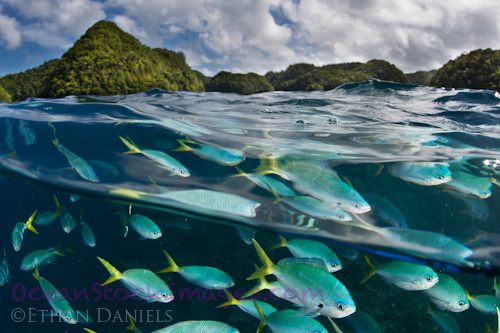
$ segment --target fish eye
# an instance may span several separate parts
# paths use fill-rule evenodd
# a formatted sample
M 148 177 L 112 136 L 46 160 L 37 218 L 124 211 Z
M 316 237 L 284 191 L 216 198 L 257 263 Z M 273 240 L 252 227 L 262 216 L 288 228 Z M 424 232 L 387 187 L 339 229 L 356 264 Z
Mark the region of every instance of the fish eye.
M 354 205 L 355 208 L 359 209 L 360 207 L 360 205 L 356 203 Z
M 463 301 L 459 301 L 459 306 L 462 306 L 460 307 L 465 306 L 466 303 Z
M 331 266 L 335 268 L 336 266 L 337 268 L 337 263 L 331 263 Z
M 319 303 L 318 306 L 319 309 L 321 309 L 325 306 L 321 303 Z
M 444 177 L 440 175 L 436 177 L 439 181 L 440 180 L 444 179 Z
M 343 311 L 345 309 L 345 305 L 344 304 L 339 302 L 338 304 L 337 302 L 337 309 L 341 311 Z
M 69 321 L 71 320 L 71 317 L 70 316 L 66 316 L 66 320 Z
M 168 295 L 164 292 L 162 292 L 161 295 L 162 298 L 166 298 Z
M 430 282 L 433 280 L 433 277 L 431 276 L 427 276 L 426 279 L 429 283 Z

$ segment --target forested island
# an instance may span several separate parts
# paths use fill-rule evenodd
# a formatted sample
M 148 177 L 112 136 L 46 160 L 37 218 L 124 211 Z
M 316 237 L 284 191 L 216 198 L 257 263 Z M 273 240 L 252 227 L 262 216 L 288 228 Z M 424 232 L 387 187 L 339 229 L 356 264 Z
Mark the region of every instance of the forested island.
M 439 70 L 427 71 L 405 74 L 394 65 L 384 60 L 372 60 L 365 63 L 357 62 L 319 66 L 303 63 L 290 65 L 286 70 L 279 72 L 269 72 L 263 76 L 254 73 L 242 74 L 235 74 L 223 71 L 211 78 L 190 68 L 181 52 L 175 52 L 161 48 L 150 48 L 142 44 L 133 36 L 123 31 L 113 22 L 99 21 L 86 31 L 61 58 L 48 61 L 38 67 L 16 74 L 10 74 L 0 78 L 0 101 L 9 103 L 23 100 L 29 97 L 61 97 L 69 95 L 108 95 L 127 94 L 145 91 L 156 87 L 168 91 L 186 90 L 199 92 L 204 91 L 232 92 L 242 94 L 250 94 L 275 90 L 296 91 L 329 90 L 345 83 L 365 81 L 371 78 L 396 82 L 439 87 L 500 90 L 500 51 L 488 49 L 484 50 L 476 50 L 450 61 Z

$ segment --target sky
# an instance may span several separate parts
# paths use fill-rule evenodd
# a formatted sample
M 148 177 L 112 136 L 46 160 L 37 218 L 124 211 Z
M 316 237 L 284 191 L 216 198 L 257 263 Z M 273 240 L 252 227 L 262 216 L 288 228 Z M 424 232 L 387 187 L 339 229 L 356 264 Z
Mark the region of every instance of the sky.
M 113 21 L 123 30 L 133 35 L 148 47 L 161 47 L 183 52 L 189 65 L 210 77 L 222 70 L 238 73 L 280 71 L 295 63 L 311 63 L 319 66 L 328 64 L 382 59 L 391 62 L 406 73 L 422 70 L 436 69 L 465 52 L 481 48 L 500 49 L 500 1 L 493 0 L 253 0 L 39 0 L 0 0 L 0 76 L 33 68 L 48 60 L 61 57 L 86 30 L 99 20 Z

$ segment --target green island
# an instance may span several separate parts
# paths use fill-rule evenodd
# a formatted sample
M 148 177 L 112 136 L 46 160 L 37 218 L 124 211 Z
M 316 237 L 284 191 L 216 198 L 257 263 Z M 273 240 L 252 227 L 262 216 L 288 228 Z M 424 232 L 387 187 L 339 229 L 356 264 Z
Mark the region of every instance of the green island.
M 326 65 L 319 67 L 312 64 L 301 63 L 290 65 L 286 70 L 278 72 L 268 72 L 264 76 L 253 73 L 241 74 L 222 71 L 210 78 L 197 71 L 190 68 L 183 53 L 160 48 L 150 48 L 142 44 L 133 36 L 123 31 L 113 22 L 99 21 L 89 28 L 61 58 L 48 61 L 37 67 L 20 73 L 10 74 L 0 78 L 0 101 L 8 103 L 24 100 L 29 97 L 61 97 L 69 95 L 112 95 L 136 93 L 155 88 L 171 91 L 185 90 L 199 92 L 203 91 L 226 92 L 249 94 L 278 90 L 287 91 L 300 91 L 329 90 L 346 83 L 361 82 L 372 78 L 402 83 L 439 87 L 485 89 L 500 91 L 500 51 L 488 49 L 478 49 L 450 61 L 438 70 L 404 73 L 394 65 L 384 60 L 371 60 L 365 63 L 358 62 Z

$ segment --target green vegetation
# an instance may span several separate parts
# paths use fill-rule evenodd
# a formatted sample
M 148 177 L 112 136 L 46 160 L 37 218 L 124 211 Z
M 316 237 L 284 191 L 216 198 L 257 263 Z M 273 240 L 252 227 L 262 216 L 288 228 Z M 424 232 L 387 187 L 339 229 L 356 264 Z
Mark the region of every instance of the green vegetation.
M 437 70 L 432 70 L 430 71 L 419 71 L 412 73 L 407 73 L 405 74 L 410 84 L 419 85 L 423 85 L 428 86 L 433 76 L 436 74 Z
M 122 31 L 112 22 L 100 21 L 93 25 L 60 59 L 50 61 L 37 68 L 22 73 L 9 75 L 0 79 L 0 83 L 7 91 L 15 102 L 29 97 L 59 97 L 69 95 L 109 95 L 134 93 L 148 90 L 154 88 L 160 88 L 168 91 L 183 90 L 203 91 L 204 88 L 196 73 L 186 64 L 184 55 L 164 49 L 152 49 L 141 44 L 135 37 Z
M 11 103 L 12 101 L 10 96 L 5 89 L 1 86 L 0 87 L 0 102 Z
M 388 62 L 381 60 L 372 60 L 366 63 L 350 63 L 330 65 L 319 67 L 309 64 L 297 64 L 289 66 L 286 70 L 278 73 L 268 72 L 265 76 L 276 90 L 330 90 L 344 83 L 361 82 L 373 78 L 397 82 L 406 83 L 407 79 L 404 73 Z
M 55 69 L 57 68 L 61 61 L 60 59 L 55 59 L 47 62 L 36 68 L 28 70 L 24 72 L 16 74 L 11 74 L 4 77 L 0 78 L 0 83 L 10 95 L 13 101 L 18 101 L 23 100 L 29 97 L 51 97 L 48 90 L 49 84 Z
M 478 49 L 467 54 L 463 54 L 456 59 L 450 61 L 445 65 L 439 69 L 432 79 L 430 85 L 437 87 L 458 88 L 487 89 L 496 91 L 500 91 L 500 51 L 488 49 Z
M 233 74 L 225 71 L 221 71 L 208 82 L 205 87 L 207 91 L 228 92 L 233 92 L 245 95 L 269 91 L 274 91 L 273 87 L 264 77 L 254 73 L 242 74 Z

